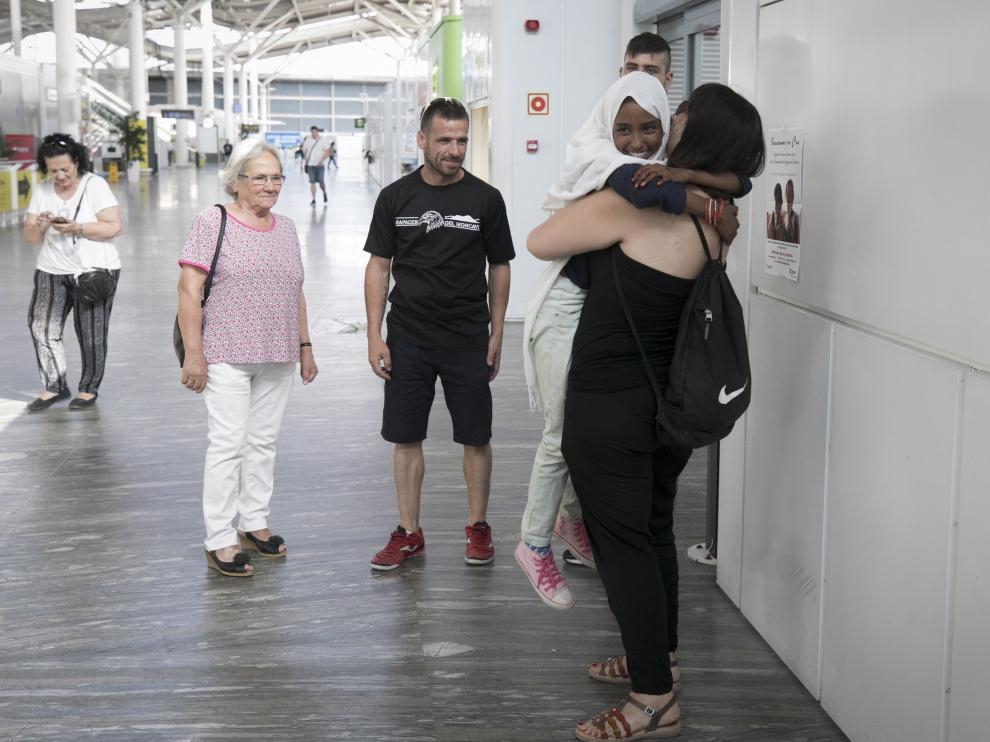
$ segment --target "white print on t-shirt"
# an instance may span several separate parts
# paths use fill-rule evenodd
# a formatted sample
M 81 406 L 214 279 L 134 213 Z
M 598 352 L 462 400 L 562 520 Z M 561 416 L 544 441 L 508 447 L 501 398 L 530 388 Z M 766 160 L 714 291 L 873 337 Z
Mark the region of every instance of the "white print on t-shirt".
M 468 215 L 455 215 L 443 216 L 438 212 L 430 210 L 419 217 L 396 217 L 395 222 L 395 227 L 417 227 L 426 223 L 426 232 L 428 233 L 438 228 L 443 227 L 473 231 L 480 231 L 480 220 Z

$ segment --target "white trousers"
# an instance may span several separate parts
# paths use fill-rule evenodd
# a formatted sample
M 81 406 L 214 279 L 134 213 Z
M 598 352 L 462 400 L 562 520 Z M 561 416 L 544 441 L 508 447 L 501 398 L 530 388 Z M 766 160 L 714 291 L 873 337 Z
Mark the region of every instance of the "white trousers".
M 237 530 L 254 531 L 267 528 L 272 492 L 277 439 L 288 400 L 296 363 L 269 363 L 265 364 L 212 364 L 208 366 L 207 385 L 203 393 L 208 413 L 208 443 L 204 471 L 203 506 L 207 534 L 205 546 L 209 551 L 235 545 L 238 541 Z
M 548 546 L 558 513 L 569 519 L 580 519 L 580 509 L 563 455 L 560 450 L 568 374 L 574 337 L 587 293 L 561 274 L 557 279 L 541 305 L 528 340 L 533 352 L 535 373 L 544 410 L 544 431 L 535 455 L 521 527 L 521 537 L 528 544 L 539 547 Z

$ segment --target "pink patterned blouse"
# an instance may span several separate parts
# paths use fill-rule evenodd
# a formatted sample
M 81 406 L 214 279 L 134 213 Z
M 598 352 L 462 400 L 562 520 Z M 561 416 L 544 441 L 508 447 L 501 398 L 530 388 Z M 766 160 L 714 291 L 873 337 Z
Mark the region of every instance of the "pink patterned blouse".
M 304 278 L 299 241 L 294 223 L 288 217 L 272 215 L 272 226 L 266 230 L 256 230 L 239 221 L 228 212 L 226 229 L 210 293 L 203 315 L 203 343 L 207 364 L 295 363 L 299 359 L 298 301 Z M 203 211 L 195 218 L 178 262 L 208 272 L 214 253 L 221 220 L 219 209 L 214 206 Z

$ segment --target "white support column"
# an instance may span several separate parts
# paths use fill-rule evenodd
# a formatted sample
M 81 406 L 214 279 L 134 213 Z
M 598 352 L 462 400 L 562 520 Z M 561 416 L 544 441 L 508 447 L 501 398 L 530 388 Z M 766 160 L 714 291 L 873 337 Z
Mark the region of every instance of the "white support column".
M 249 123 L 248 78 L 248 72 L 246 64 L 241 64 L 238 79 L 238 100 L 240 104 L 241 111 L 238 120 L 240 124 Z
M 147 115 L 147 77 L 145 59 L 143 9 L 140 0 L 131 0 L 128 10 L 129 16 L 128 36 L 129 56 L 130 98 L 131 107 L 136 111 L 139 119 L 144 120 Z
M 54 0 L 53 11 L 53 18 L 56 37 L 56 83 L 58 99 L 58 132 L 66 133 L 78 139 L 80 135 L 79 129 L 81 116 L 80 101 L 77 80 L 75 34 L 76 32 L 76 14 L 74 0 Z
M 50 130 L 48 126 L 47 108 L 48 104 L 47 95 L 46 73 L 49 65 L 39 64 L 38 87 L 38 129 L 36 133 L 39 142 Z
M 200 16 L 203 40 L 202 61 L 202 107 L 205 114 L 213 111 L 215 107 L 214 84 L 213 70 L 214 66 L 214 43 L 213 28 L 212 5 L 211 0 L 207 0 L 201 7 Z
M 268 122 L 270 118 L 268 110 L 269 94 L 269 90 L 267 85 L 260 86 L 259 101 L 259 113 L 260 133 L 263 134 L 269 130 L 269 126 Z
M 236 130 L 233 111 L 234 99 L 233 61 L 232 56 L 228 54 L 224 58 L 223 94 L 224 108 L 224 138 L 232 144 L 236 142 Z
M 21 56 L 22 27 L 21 4 L 20 0 L 10 0 L 10 10 L 11 36 L 13 48 L 13 53 L 17 56 Z
M 250 72 L 250 83 L 251 89 L 250 93 L 251 101 L 251 109 L 252 121 L 255 123 L 259 122 L 261 117 L 260 112 L 260 84 L 257 70 L 252 61 Z
M 176 21 L 174 28 L 174 59 L 175 63 L 174 80 L 174 91 L 175 103 L 177 107 L 184 108 L 188 106 L 187 71 L 185 40 L 185 18 L 180 16 Z M 175 161 L 177 167 L 185 167 L 188 163 L 188 145 L 189 127 L 187 121 L 179 119 L 176 124 Z
M 259 81 L 255 60 L 251 60 L 248 64 L 249 82 L 249 120 L 253 123 L 258 123 L 260 116 L 259 100 L 260 96 Z M 257 48 L 257 43 L 256 39 L 252 37 L 249 43 L 249 60 Z

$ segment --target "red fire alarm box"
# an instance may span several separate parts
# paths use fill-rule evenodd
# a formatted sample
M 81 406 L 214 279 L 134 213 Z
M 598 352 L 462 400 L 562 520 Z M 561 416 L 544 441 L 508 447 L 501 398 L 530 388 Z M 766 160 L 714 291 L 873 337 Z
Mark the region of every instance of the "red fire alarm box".
M 533 153 L 538 152 L 539 145 L 537 140 L 527 140 L 526 145 L 526 151 L 529 153 Z
M 529 19 L 525 21 L 524 27 L 526 31 L 530 33 L 534 33 L 538 31 L 540 27 L 540 22 L 535 19 Z

